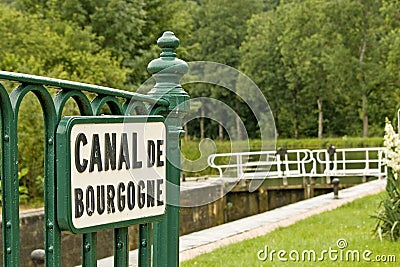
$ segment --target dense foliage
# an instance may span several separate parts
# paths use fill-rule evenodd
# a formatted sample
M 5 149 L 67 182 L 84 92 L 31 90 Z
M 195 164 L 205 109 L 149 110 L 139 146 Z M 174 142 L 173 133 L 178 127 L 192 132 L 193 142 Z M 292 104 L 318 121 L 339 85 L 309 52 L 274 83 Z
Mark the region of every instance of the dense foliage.
M 274 115 L 278 135 L 287 138 L 335 136 L 359 136 L 380 135 L 383 127 L 382 120 L 385 116 L 394 117 L 398 97 L 396 93 L 399 82 L 398 68 L 400 51 L 400 25 L 397 20 L 398 1 L 389 0 L 325 1 L 312 0 L 298 1 L 260 1 L 158 0 L 112 0 L 108 1 L 90 0 L 0 0 L 2 12 L 1 36 L 2 42 L 0 69 L 18 71 L 134 89 L 148 78 L 145 68 L 148 62 L 157 55 L 155 40 L 165 29 L 173 30 L 183 42 L 178 55 L 185 60 L 207 60 L 222 63 L 239 69 L 255 81 L 267 98 Z M 204 96 L 223 100 L 239 114 L 247 127 L 250 137 L 257 138 L 256 124 L 238 98 L 222 88 L 214 86 L 197 85 L 186 87 L 193 97 Z M 218 124 L 210 120 L 203 120 L 204 125 L 200 127 L 198 119 L 189 124 L 188 130 L 191 136 L 225 137 L 217 130 Z M 212 110 L 212 106 L 205 105 L 200 108 Z
M 205 0 L 0 0 L 0 37 L 2 41 L 0 52 L 0 69 L 99 84 L 133 91 L 149 77 L 145 65 L 159 54 L 155 41 L 165 30 L 173 30 L 182 42 L 178 50 L 179 57 L 187 61 L 215 61 L 238 69 L 254 81 L 266 97 L 275 119 L 276 131 L 280 138 L 315 138 L 353 136 L 381 136 L 384 117 L 394 118 L 399 100 L 398 92 L 400 77 L 397 70 L 400 64 L 400 25 L 398 21 L 400 1 L 394 0 L 333 0 L 329 1 L 311 0 L 298 1 L 288 0 L 215 1 Z M 43 158 L 43 144 L 38 137 L 43 134 L 42 119 L 37 101 L 33 98 L 24 100 L 20 115 L 20 138 L 24 145 L 20 146 L 20 166 L 29 170 L 20 182 L 32 193 L 36 192 L 35 181 L 41 181 L 42 167 L 33 160 Z M 194 97 L 211 97 L 222 101 L 235 110 L 245 124 L 250 138 L 259 139 L 258 122 L 251 116 L 248 107 L 234 94 L 220 87 L 194 83 L 184 88 Z M 226 130 L 210 119 L 198 118 L 188 123 L 187 130 L 189 137 L 193 139 L 204 137 L 227 139 Z M 208 111 L 213 115 L 213 105 L 205 104 L 196 108 Z
M 274 10 L 255 15 L 248 23 L 248 30 L 245 41 L 241 46 L 243 57 L 241 63 L 242 70 L 253 78 L 267 96 L 272 105 L 279 134 L 288 137 L 335 135 L 359 135 L 368 136 L 369 132 L 375 135 L 381 131 L 384 116 L 393 116 L 398 99 L 394 91 L 399 81 L 390 66 L 393 62 L 390 55 L 399 49 L 393 44 L 397 37 L 398 27 L 388 23 L 396 20 L 396 12 L 387 12 L 394 1 L 347 1 L 343 0 L 329 1 L 306 0 L 308 1 L 286 1 Z

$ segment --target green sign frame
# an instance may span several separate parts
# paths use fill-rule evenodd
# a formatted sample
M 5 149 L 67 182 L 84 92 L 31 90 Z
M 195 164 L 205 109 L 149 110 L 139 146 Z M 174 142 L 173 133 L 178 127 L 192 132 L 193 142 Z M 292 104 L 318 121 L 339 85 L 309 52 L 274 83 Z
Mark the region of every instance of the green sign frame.
M 165 216 L 166 206 L 166 195 L 162 204 L 164 211 L 160 214 L 147 216 L 143 215 L 137 218 L 128 218 L 125 216 L 121 216 L 121 220 L 110 222 L 100 222 L 100 224 L 78 227 L 73 223 L 74 210 L 72 204 L 74 200 L 71 189 L 72 177 L 72 157 L 75 156 L 71 153 L 72 147 L 71 132 L 74 127 L 85 127 L 90 130 L 92 125 L 109 125 L 111 131 L 117 126 L 131 124 L 149 125 L 161 122 L 164 128 L 163 142 L 166 148 L 167 138 L 165 120 L 162 116 L 103 116 L 99 117 L 87 116 L 68 116 L 61 119 L 56 132 L 56 179 L 57 189 L 56 193 L 57 201 L 57 218 L 60 229 L 79 234 L 93 232 L 101 230 L 125 227 L 136 224 L 153 222 L 162 220 Z M 162 153 L 165 158 L 165 163 L 162 162 L 164 166 L 165 173 L 159 177 L 162 183 L 166 186 L 167 180 L 166 176 L 167 154 L 167 149 Z M 166 188 L 164 187 L 163 193 L 166 194 Z M 142 162 L 144 167 L 146 162 Z M 125 168 L 128 169 L 128 164 Z

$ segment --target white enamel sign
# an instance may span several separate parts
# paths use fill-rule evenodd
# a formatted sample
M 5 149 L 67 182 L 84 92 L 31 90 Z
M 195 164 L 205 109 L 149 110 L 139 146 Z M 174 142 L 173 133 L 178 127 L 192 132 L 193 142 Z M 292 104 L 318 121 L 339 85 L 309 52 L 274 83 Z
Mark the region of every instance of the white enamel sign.
M 74 228 L 79 229 L 155 216 L 164 214 L 166 205 L 166 129 L 164 123 L 159 121 L 147 122 L 99 123 L 80 123 L 73 125 L 70 131 L 69 145 L 70 153 L 70 206 L 72 214 L 72 224 Z

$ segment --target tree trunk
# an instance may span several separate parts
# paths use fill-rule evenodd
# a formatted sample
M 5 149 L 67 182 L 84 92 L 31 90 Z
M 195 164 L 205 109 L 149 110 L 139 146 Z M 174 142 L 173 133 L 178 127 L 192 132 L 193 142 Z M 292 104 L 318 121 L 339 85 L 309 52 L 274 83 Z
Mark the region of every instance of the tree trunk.
M 203 140 L 205 138 L 205 134 L 204 119 L 205 119 L 204 116 L 204 110 L 202 106 L 201 109 L 200 124 L 200 140 Z
M 238 115 L 236 118 L 236 124 L 237 134 L 237 138 L 238 140 L 242 140 L 243 139 L 243 135 L 241 126 L 240 121 L 241 123 L 241 119 Z
M 367 95 L 364 88 L 363 90 L 362 101 L 362 105 L 363 133 L 363 137 L 368 137 L 368 109 L 367 111 L 368 102 Z M 360 66 L 363 62 L 366 49 L 366 42 L 365 37 L 360 51 L 360 59 L 359 57 Z M 364 87 L 364 74 L 362 72 L 361 75 L 361 86 Z
M 189 140 L 188 128 L 187 124 L 184 125 L 184 129 L 185 135 L 184 136 L 184 140 L 187 141 Z
M 224 137 L 224 129 L 222 125 L 220 124 L 218 124 L 219 134 L 219 140 L 221 140 L 222 141 Z
M 397 118 L 398 130 L 398 134 L 400 131 L 400 109 L 398 109 L 397 112 Z M 399 137 L 400 139 L 400 136 Z
M 279 138 L 280 131 L 279 133 L 280 126 L 279 123 L 280 122 L 279 119 L 279 105 L 276 105 L 274 109 L 275 111 L 274 110 L 274 115 L 272 116 L 274 116 L 273 120 L 274 118 L 275 130 L 275 137 L 276 139 Z M 278 101 L 275 97 L 275 102 L 278 103 Z
M 359 62 L 361 63 L 363 62 L 366 49 L 366 40 L 364 39 L 362 46 L 360 50 L 360 55 Z
M 294 137 L 295 139 L 299 139 L 299 125 L 298 120 L 297 103 L 297 89 L 294 89 L 292 95 L 292 104 L 293 114 L 294 132 Z
M 368 108 L 367 110 L 368 102 L 367 95 L 364 93 L 362 97 L 362 107 L 363 125 L 363 137 L 368 137 Z
M 318 110 L 318 139 L 322 139 L 323 133 L 323 112 L 322 105 L 323 107 L 322 101 L 319 97 L 317 100 Z

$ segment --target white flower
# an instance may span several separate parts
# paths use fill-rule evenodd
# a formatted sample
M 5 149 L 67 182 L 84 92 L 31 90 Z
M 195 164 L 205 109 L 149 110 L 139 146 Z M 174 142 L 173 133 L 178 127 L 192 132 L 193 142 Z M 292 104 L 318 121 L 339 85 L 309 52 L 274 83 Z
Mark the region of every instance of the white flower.
M 394 131 L 393 127 L 388 119 L 386 118 L 385 132 L 384 139 L 384 152 L 386 156 L 384 160 L 384 164 L 391 168 L 394 175 L 394 178 L 397 180 L 398 175 L 397 175 L 400 171 L 400 142 L 399 135 Z

